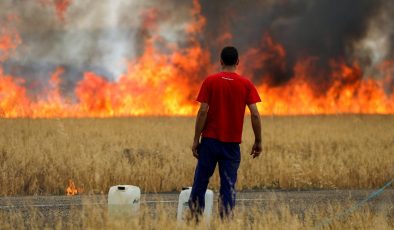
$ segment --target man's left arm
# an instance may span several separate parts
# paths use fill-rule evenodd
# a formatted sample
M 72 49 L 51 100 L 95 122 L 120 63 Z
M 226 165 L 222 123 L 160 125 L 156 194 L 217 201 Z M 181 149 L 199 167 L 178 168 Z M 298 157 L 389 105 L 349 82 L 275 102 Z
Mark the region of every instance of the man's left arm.
M 192 148 L 193 156 L 197 158 L 198 160 L 198 154 L 197 149 L 200 141 L 200 137 L 204 128 L 207 117 L 209 106 L 207 103 L 201 103 L 200 106 L 197 116 L 195 126 L 195 132 L 193 144 Z

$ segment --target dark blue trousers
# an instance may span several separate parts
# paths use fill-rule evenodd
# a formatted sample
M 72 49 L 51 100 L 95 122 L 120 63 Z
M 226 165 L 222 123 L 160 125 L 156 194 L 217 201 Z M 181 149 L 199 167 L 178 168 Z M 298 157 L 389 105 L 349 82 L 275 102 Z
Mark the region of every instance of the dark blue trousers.
M 198 150 L 199 157 L 195 172 L 194 181 L 191 194 L 189 201 L 189 206 L 193 214 L 196 215 L 202 214 L 205 206 L 205 195 L 210 178 L 213 174 L 217 164 L 219 165 L 220 183 L 219 212 L 221 218 L 228 216 L 235 205 L 235 200 L 236 196 L 235 185 L 237 178 L 237 173 L 240 163 L 240 148 L 239 143 L 232 143 L 222 142 L 212 138 L 202 138 L 200 145 L 198 146 Z

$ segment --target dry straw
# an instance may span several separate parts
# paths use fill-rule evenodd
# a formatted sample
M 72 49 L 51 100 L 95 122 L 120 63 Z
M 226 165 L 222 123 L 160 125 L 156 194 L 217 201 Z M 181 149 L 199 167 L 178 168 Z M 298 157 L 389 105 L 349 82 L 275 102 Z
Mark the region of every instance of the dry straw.
M 83 188 L 85 194 L 107 193 L 110 186 L 117 184 L 131 184 L 140 186 L 143 192 L 179 191 L 181 187 L 191 185 L 196 161 L 192 156 L 190 148 L 193 135 L 194 118 L 161 117 L 147 117 L 143 118 L 81 119 L 0 119 L 0 195 L 7 195 L 64 194 L 69 179 L 73 179 L 77 188 Z M 263 117 L 263 156 L 253 160 L 248 154 L 254 139 L 248 118 L 246 118 L 243 142 L 241 146 L 242 157 L 237 186 L 238 190 L 268 188 L 291 189 L 377 188 L 394 176 L 394 116 L 352 116 L 279 117 Z M 218 176 L 216 172 L 209 186 L 215 190 L 218 190 Z

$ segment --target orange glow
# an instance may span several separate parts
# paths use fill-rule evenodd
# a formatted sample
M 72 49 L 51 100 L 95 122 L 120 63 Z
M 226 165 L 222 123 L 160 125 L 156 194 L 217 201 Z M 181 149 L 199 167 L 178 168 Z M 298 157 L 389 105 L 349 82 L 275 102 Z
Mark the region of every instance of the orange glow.
M 201 6 L 198 0 L 193 0 L 193 9 L 191 10 L 191 14 L 195 21 L 187 26 L 186 31 L 190 34 L 195 34 L 201 32 L 206 23 L 206 19 L 202 16 L 201 15 Z
M 20 36 L 19 35 L 16 31 L 6 27 L 2 27 L 0 24 L 0 62 L 5 60 L 6 59 L 7 59 L 10 54 L 21 42 Z
M 55 11 L 56 15 L 56 16 L 60 21 L 64 21 L 66 17 L 65 16 L 68 9 L 71 5 L 73 1 L 74 0 L 37 0 L 39 3 L 45 6 L 53 7 Z
M 65 14 L 67 10 L 71 4 L 72 0 L 55 0 L 54 4 L 58 18 L 61 20 L 64 20 L 65 18 Z
M 53 72 L 46 91 L 36 99 L 29 97 L 22 79 L 4 74 L 1 64 L 21 42 L 18 34 L 11 30 L 0 28 L 0 115 L 7 118 L 22 117 L 97 117 L 156 115 L 160 116 L 185 115 L 195 115 L 199 104 L 194 101 L 202 82 L 203 77 L 218 70 L 217 64 L 211 64 L 211 53 L 202 47 L 197 38 L 206 23 L 206 19 L 201 14 L 201 7 L 198 1 L 194 0 L 194 8 L 190 11 L 193 21 L 185 28 L 188 44 L 186 48 L 173 43 L 165 44 L 166 53 L 155 46 L 161 37 L 146 36 L 143 55 L 127 62 L 127 71 L 112 82 L 94 72 L 85 72 L 82 79 L 77 83 L 74 92 L 76 98 L 67 98 L 62 95 L 61 87 L 63 68 L 58 68 Z M 257 77 L 255 72 L 268 62 L 278 68 L 279 72 L 285 72 L 288 67 L 286 61 L 287 54 L 285 48 L 268 34 L 264 34 L 260 45 L 263 49 L 252 47 L 241 55 L 240 74 L 262 80 L 256 84 L 263 102 L 258 105 L 262 114 L 269 115 L 330 114 L 352 113 L 373 114 L 394 114 L 394 60 L 384 60 L 375 71 L 376 76 L 366 76 L 357 60 L 349 63 L 339 58 L 332 59 L 329 64 L 331 69 L 327 74 L 327 81 L 323 86 L 311 81 L 319 71 L 315 71 L 318 57 L 307 57 L 297 61 L 293 68 L 293 73 L 289 81 L 273 86 L 272 80 L 276 76 L 270 76 L 268 71 Z M 147 31 L 156 29 L 157 11 L 153 9 L 145 12 L 143 21 Z M 56 1 L 61 19 L 71 0 Z M 228 41 L 233 37 L 229 32 L 218 40 Z

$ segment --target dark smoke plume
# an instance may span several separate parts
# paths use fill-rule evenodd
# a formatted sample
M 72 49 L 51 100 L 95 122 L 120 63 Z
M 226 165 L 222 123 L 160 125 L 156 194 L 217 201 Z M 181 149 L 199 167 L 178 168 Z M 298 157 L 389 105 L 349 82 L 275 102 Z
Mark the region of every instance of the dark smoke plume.
M 328 81 L 328 76 L 330 69 L 329 63 L 331 59 L 343 59 L 350 63 L 356 58 L 360 60 L 363 67 L 365 68 L 385 58 L 392 58 L 394 54 L 392 45 L 393 41 L 394 27 L 389 15 L 394 12 L 394 4 L 389 0 L 379 0 L 375 1 L 365 0 L 309 0 L 255 1 L 244 1 L 240 0 L 230 1 L 214 1 L 202 0 L 203 14 L 208 20 L 205 39 L 206 43 L 214 53 L 218 53 L 217 40 L 222 34 L 229 32 L 233 34 L 232 39 L 227 41 L 227 44 L 232 44 L 240 48 L 243 53 L 252 46 L 261 48 L 261 52 L 266 52 L 266 48 L 259 44 L 264 33 L 269 33 L 274 39 L 283 45 L 286 51 L 286 70 L 279 66 L 275 66 L 276 60 L 267 63 L 254 71 L 253 78 L 256 82 L 264 81 L 260 76 L 267 76 L 266 72 L 275 79 L 264 79 L 274 85 L 279 85 L 287 82 L 293 75 L 293 69 L 297 60 L 306 57 L 316 57 L 315 68 L 321 72 L 314 74 L 312 81 L 321 82 Z M 376 37 L 380 38 L 385 37 L 387 41 L 382 47 L 377 47 L 386 52 L 383 56 L 379 50 L 372 50 L 362 44 L 366 40 L 372 40 Z

